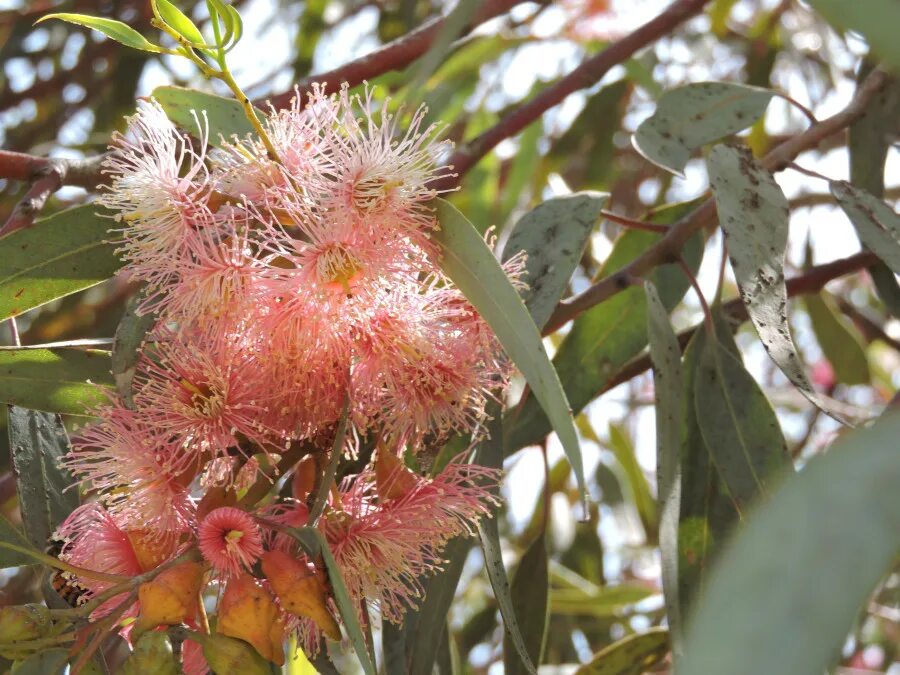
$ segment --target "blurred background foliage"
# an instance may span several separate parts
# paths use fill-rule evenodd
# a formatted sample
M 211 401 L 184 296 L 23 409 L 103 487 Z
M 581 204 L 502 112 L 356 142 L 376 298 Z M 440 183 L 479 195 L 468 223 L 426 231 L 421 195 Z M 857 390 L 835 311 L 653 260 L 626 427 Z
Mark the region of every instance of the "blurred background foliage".
M 607 75 L 596 87 L 571 97 L 476 164 L 451 199 L 481 230 L 494 225 L 501 242 L 520 214 L 549 196 L 583 189 L 611 192 L 610 209 L 635 218 L 664 203 L 694 198 L 706 189 L 705 165 L 695 157 L 680 180 L 645 161 L 631 145 L 631 134 L 663 91 L 688 81 L 725 80 L 775 88 L 792 96 L 821 118 L 840 108 L 850 97 L 867 48 L 860 39 L 836 32 L 799 0 L 712 0 L 703 14 Z M 590 521 L 578 521 L 577 493 L 570 470 L 554 440 L 518 451 L 507 460 L 505 517 L 501 519 L 505 559 L 512 571 L 535 540 L 549 544 L 549 624 L 544 664 L 579 664 L 620 638 L 661 624 L 664 618 L 657 539 L 652 380 L 646 372 L 618 383 L 615 370 L 585 384 L 599 394 L 578 418 L 591 479 Z M 141 0 L 6 1 L 0 16 L 0 126 L 5 150 L 73 157 L 100 153 L 139 97 L 161 84 L 209 87 L 181 62 L 121 47 L 90 32 L 60 23 L 31 25 L 47 11 L 81 12 L 118 18 L 145 33 L 151 33 L 149 4 Z M 387 73 L 373 81 L 381 96 L 416 97 L 429 106 L 429 118 L 447 123 L 446 134 L 458 142 L 477 136 L 513 106 L 536 94 L 610 41 L 656 15 L 666 4 L 656 0 L 562 0 L 523 4 L 456 43 L 417 92 L 409 92 L 410 73 Z M 452 4 L 434 0 L 238 0 L 248 33 L 233 57 L 236 75 L 253 98 L 262 101 L 310 74 L 328 70 L 400 36 Z M 890 398 L 900 379 L 900 324 L 877 296 L 867 275 L 856 275 L 832 283 L 825 292 L 792 302 L 792 325 L 817 387 L 851 406 L 878 408 Z M 496 605 L 476 547 L 467 560 L 442 653 L 456 655 L 471 673 L 501 672 L 503 633 Z M 778 177 L 793 206 L 787 274 L 858 251 L 859 244 L 819 181 L 796 173 Z M 132 289 L 119 278 L 21 316 L 19 324 L 24 344 L 112 336 Z M 792 455 L 801 463 L 821 450 L 837 431 L 836 425 L 806 403 L 779 373 L 747 326 L 736 336 L 746 362 L 775 405 Z M 842 651 L 843 673 L 900 672 L 900 572 L 888 576 Z M 807 124 L 802 114 L 780 99 L 746 137 L 757 155 Z M 600 270 L 620 229 L 607 221 L 595 231 L 570 286 L 582 291 Z M 36 598 L 38 575 L 30 569 L 0 574 L 0 603 L 17 604 Z M 846 135 L 829 137 L 815 161 L 817 170 L 837 179 L 849 175 Z M 0 510 L 15 519 L 15 485 L 8 468 L 8 451 L 0 453 Z M 704 290 L 714 288 L 721 244 L 717 234 L 709 240 L 699 276 Z M 697 324 L 702 314 L 690 292 L 672 314 L 676 330 Z M 886 195 L 893 204 L 900 193 L 897 145 L 888 151 Z M 28 185 L 0 182 L 0 223 Z M 55 194 L 45 213 L 85 200 L 85 192 L 70 187 Z M 557 347 L 566 329 L 547 338 Z M 726 298 L 738 294 L 729 276 Z

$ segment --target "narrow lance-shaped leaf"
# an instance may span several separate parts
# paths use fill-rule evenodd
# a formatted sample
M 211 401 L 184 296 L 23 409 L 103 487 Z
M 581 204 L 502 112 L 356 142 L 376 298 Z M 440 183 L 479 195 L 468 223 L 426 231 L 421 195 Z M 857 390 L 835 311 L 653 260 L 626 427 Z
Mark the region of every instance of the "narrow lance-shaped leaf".
M 625 429 L 621 425 L 609 424 L 609 446 L 622 470 L 629 489 L 631 493 L 631 501 L 635 506 L 646 534 L 648 541 L 655 541 L 658 530 L 658 514 L 657 505 L 651 493 L 649 483 L 643 469 L 637 459 L 637 454 L 632 440 Z
M 8 521 L 4 516 L 0 515 L 0 568 L 17 567 L 36 563 L 36 559 L 26 551 L 38 552 L 21 531 Z
M 751 86 L 722 82 L 690 83 L 666 92 L 660 97 L 654 114 L 638 126 L 633 139 L 636 148 L 647 160 L 680 176 L 693 151 L 707 144 L 735 133 L 752 125 L 764 112 L 774 92 Z
M 205 41 L 203 36 L 199 29 L 188 16 L 183 13 L 178 7 L 168 0 L 151 0 L 152 4 L 165 24 L 194 46 L 199 48 L 205 46 Z
M 680 455 L 683 413 L 683 380 L 681 368 L 681 350 L 667 313 L 652 282 L 644 282 L 644 288 L 648 309 L 648 330 L 650 354 L 653 365 L 656 413 L 657 463 L 657 484 L 662 577 L 668 625 L 672 633 L 676 656 L 680 656 L 681 618 L 678 594 L 678 527 L 681 504 L 681 478 Z
M 575 474 L 582 495 L 587 495 L 581 453 L 572 415 L 561 384 L 544 348 L 540 335 L 526 308 L 499 263 L 475 228 L 458 210 L 446 201 L 437 199 L 437 212 L 441 227 L 432 236 L 442 249 L 442 268 L 492 328 L 506 352 L 522 373 L 547 415 L 558 435 Z
M 151 43 L 138 32 L 123 22 L 111 19 L 80 14 L 68 13 L 53 13 L 40 18 L 35 24 L 52 19 L 56 19 L 95 30 L 101 33 L 107 37 L 128 47 L 148 52 L 161 53 L 163 49 Z
M 113 384 L 110 374 L 110 363 L 109 352 L 94 350 L 60 348 L 56 349 L 36 349 L 0 350 L 0 401 L 31 409 L 80 415 L 90 415 L 90 409 L 106 401 L 109 387 Z
M 843 181 L 835 181 L 830 184 L 830 190 L 855 227 L 861 241 L 889 266 L 893 274 L 900 274 L 900 216 L 884 202 L 865 191 Z
M 711 150 L 707 159 L 709 178 L 714 193 L 720 223 L 725 234 L 731 262 L 744 304 L 766 350 L 774 362 L 808 400 L 839 421 L 845 421 L 827 399 L 814 391 L 801 362 L 791 336 L 786 310 L 787 292 L 784 277 L 784 256 L 788 238 L 789 209 L 787 200 L 771 173 L 754 160 L 749 149 L 718 144 Z
M 547 630 L 549 595 L 548 556 L 545 535 L 542 531 L 539 536 L 533 540 L 522 556 L 512 581 L 510 590 L 514 614 L 518 617 L 521 634 L 532 663 L 540 664 Z M 510 636 L 504 635 L 504 662 L 506 675 L 517 675 L 528 672 L 514 648 Z
M 817 340 L 825 356 L 833 367 L 837 381 L 843 384 L 865 384 L 871 380 L 864 345 L 854 326 L 841 317 L 826 292 L 824 292 L 807 296 L 804 301 Z
M 700 356 L 707 350 L 706 343 L 713 339 L 703 328 L 696 331 L 684 353 L 682 369 L 684 376 L 683 402 L 684 406 L 679 467 L 681 488 L 677 540 L 677 568 L 679 615 L 683 618 L 688 616 L 706 581 L 707 573 L 739 519 L 739 514 L 712 461 L 711 453 L 703 438 L 698 419 L 705 412 L 696 410 L 694 393 L 697 387 L 704 386 L 697 378 Z M 727 325 L 719 312 L 714 312 L 714 323 L 719 343 L 735 357 L 740 359 L 740 354 Z M 664 565 L 670 564 L 671 558 L 665 547 L 662 551 Z M 660 535 L 661 546 L 669 540 Z
M 578 413 L 593 399 L 602 393 L 623 366 L 647 346 L 646 302 L 641 288 L 632 287 L 593 307 L 577 318 L 556 353 L 553 362 L 572 408 Z M 506 431 L 507 453 L 538 441 L 551 431 L 551 426 L 536 401 L 530 396 L 506 415 Z M 660 234 L 630 229 L 620 235 L 598 274 L 598 278 L 608 277 L 629 263 L 660 238 Z M 662 265 L 651 276 L 665 307 L 670 310 L 681 300 L 690 283 L 678 265 Z M 671 224 L 691 211 L 700 202 L 696 201 L 667 205 L 651 213 L 648 219 L 656 224 Z M 684 246 L 683 257 L 695 274 L 703 255 L 703 235 L 698 233 Z
M 68 438 L 60 416 L 55 414 L 9 406 L 9 430 L 12 464 L 16 478 L 18 499 L 26 534 L 35 546 L 42 549 L 46 546 L 52 532 L 79 504 L 78 489 L 70 489 L 75 482 L 68 470 L 61 466 L 60 459 L 68 452 Z
M 688 628 L 684 659 L 680 671 L 683 675 L 785 673 L 824 673 L 838 657 L 847 635 L 878 581 L 886 574 L 900 551 L 896 534 L 900 529 L 900 464 L 897 460 L 897 439 L 900 435 L 900 418 L 895 413 L 865 430 L 856 430 L 841 437 L 828 452 L 811 459 L 802 472 L 788 477 L 772 497 L 755 513 L 718 563 L 712 580 Z
M 138 308 L 144 298 L 142 294 L 138 293 L 129 299 L 122 317 L 117 327 L 111 353 L 111 369 L 117 391 L 127 406 L 132 406 L 132 382 L 143 343 L 147 334 L 153 326 L 157 317 L 153 314 L 138 315 Z
M 698 424 L 706 445 L 735 505 L 741 513 L 760 496 L 768 493 L 775 478 L 792 467 L 777 416 L 760 388 L 738 358 L 716 340 L 707 339 L 699 356 L 694 384 L 694 401 Z
M 521 217 L 516 223 L 504 248 L 502 258 L 504 262 L 522 250 L 528 255 L 523 280 L 528 286 L 523 295 L 524 302 L 538 328 L 543 328 L 566 289 L 569 281 L 583 253 L 588 239 L 608 198 L 604 193 L 583 192 L 548 199 Z
M 108 230 L 112 222 L 98 206 L 89 204 L 66 210 L 37 221 L 33 227 L 18 230 L 0 239 L 0 257 L 4 262 L 0 277 L 0 320 L 16 316 L 53 300 L 93 286 L 111 277 L 122 266 L 114 252 L 114 246 L 108 242 Z
M 646 632 L 629 636 L 614 643 L 596 654 L 591 661 L 575 671 L 575 675 L 639 675 L 649 670 L 664 659 L 669 650 L 669 639 L 668 630 L 661 628 L 654 628 Z

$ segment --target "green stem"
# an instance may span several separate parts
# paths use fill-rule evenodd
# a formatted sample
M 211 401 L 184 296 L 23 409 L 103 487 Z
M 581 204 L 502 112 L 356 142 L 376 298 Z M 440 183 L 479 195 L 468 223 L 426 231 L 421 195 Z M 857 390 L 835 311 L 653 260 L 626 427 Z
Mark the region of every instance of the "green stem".
M 27 555 L 48 566 L 68 572 L 77 576 L 103 581 L 108 581 L 114 583 L 122 583 L 128 581 L 130 577 L 103 573 L 75 566 L 49 555 L 27 547 L 0 541 L 0 548 L 6 548 Z
M 252 103 L 234 79 L 230 71 L 226 65 L 218 75 L 218 76 L 232 91 L 242 107 L 247 118 L 256 131 L 272 160 L 280 163 L 281 161 L 277 151 L 262 124 Z

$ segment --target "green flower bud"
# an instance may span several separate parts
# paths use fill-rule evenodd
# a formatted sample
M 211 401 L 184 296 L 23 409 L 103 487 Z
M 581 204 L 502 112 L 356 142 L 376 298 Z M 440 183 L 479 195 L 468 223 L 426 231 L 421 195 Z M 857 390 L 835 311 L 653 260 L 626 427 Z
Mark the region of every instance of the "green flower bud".
M 36 604 L 28 604 L 17 606 L 8 606 L 0 608 L 0 642 L 5 646 L 10 646 L 15 643 L 37 639 L 48 636 L 52 628 L 52 623 L 49 611 L 45 606 Z
M 121 671 L 122 675 L 176 675 L 180 672 L 168 634 L 164 632 L 155 631 L 146 633 L 138 640 L 132 653 L 123 663 Z
M 272 675 L 275 671 L 272 664 L 264 659 L 251 645 L 241 640 L 219 634 L 206 635 L 203 641 L 203 652 L 209 666 L 215 675 L 232 675 L 236 673 L 243 675 Z

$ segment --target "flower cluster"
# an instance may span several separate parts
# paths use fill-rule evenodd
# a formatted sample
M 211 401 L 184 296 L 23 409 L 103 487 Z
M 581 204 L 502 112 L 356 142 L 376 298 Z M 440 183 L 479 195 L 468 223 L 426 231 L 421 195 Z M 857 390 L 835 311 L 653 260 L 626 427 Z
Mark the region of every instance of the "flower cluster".
M 452 537 L 471 534 L 478 519 L 490 515 L 498 472 L 455 460 L 431 478 L 410 470 L 397 458 L 481 427 L 488 398 L 507 381 L 508 367 L 492 331 L 442 271 L 430 234 L 437 225 L 428 203 L 437 195 L 429 184 L 449 171 L 438 162 L 448 148 L 418 110 L 402 133 L 398 118 L 367 95 L 351 96 L 346 89 L 330 97 L 317 90 L 288 110 L 272 111 L 263 124 L 270 148 L 251 136 L 211 146 L 202 114 L 195 139 L 180 133 L 155 101 L 141 103 L 126 135 L 117 139 L 105 169 L 111 184 L 99 202 L 114 213 L 124 272 L 144 287 L 140 311 L 157 317 L 137 361 L 131 398 L 115 398 L 96 412 L 98 419 L 77 436 L 65 464 L 99 500 L 78 510 L 59 528 L 63 561 L 94 571 L 129 576 L 165 569 L 142 587 L 136 606 L 135 638 L 159 625 L 204 625 L 197 598 L 209 582 L 220 591 L 217 630 L 251 643 L 264 658 L 280 663 L 282 639 L 293 630 L 310 653 L 341 634 L 329 583 L 318 561 L 308 559 L 284 528 L 314 525 L 328 542 L 356 607 L 377 606 L 386 620 L 397 622 L 421 595 L 420 577 L 441 568 L 441 551 Z M 320 486 L 344 409 L 350 429 L 339 452 L 376 457 L 362 472 L 331 486 Z M 315 496 L 330 494 L 320 519 L 309 522 Z M 102 593 L 111 582 L 84 580 L 91 594 Z M 204 563 L 172 559 L 198 548 Z M 95 613 L 109 612 L 123 596 L 108 599 Z M 514 278 L 522 262 L 514 261 L 508 272 Z M 293 472 L 292 489 L 280 478 Z

